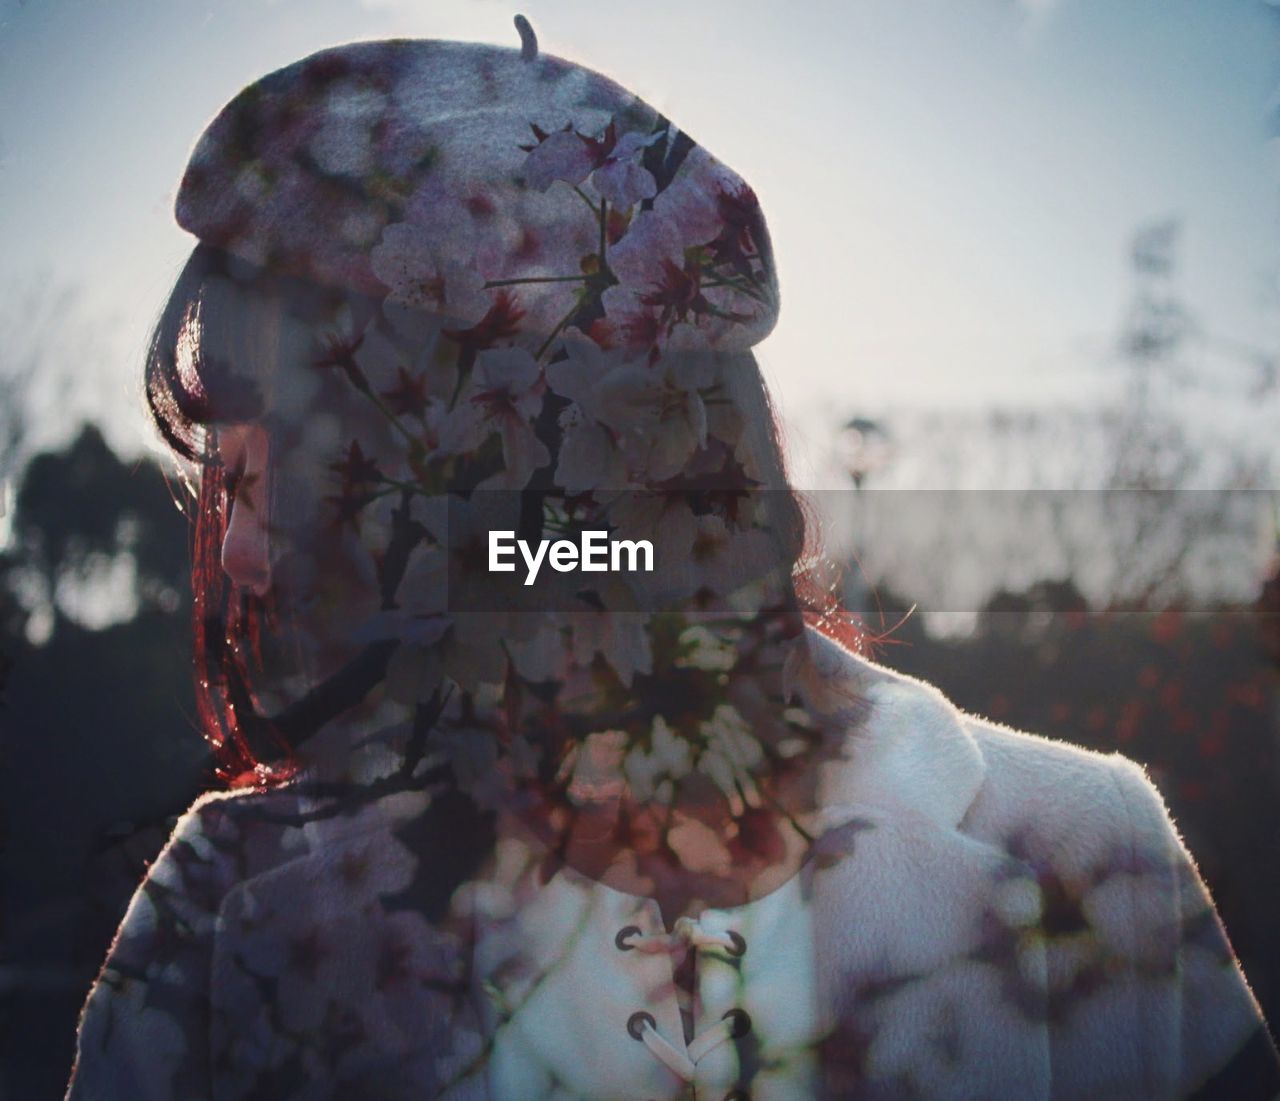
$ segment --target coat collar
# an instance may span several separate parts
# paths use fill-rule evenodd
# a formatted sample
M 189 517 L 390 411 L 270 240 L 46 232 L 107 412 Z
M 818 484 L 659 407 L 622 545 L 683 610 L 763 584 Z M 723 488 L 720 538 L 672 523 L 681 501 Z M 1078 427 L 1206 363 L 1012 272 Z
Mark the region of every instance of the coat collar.
M 842 818 L 849 804 L 880 808 L 889 813 L 919 816 L 946 830 L 958 826 L 982 785 L 986 766 L 977 744 L 964 725 L 961 713 L 932 686 L 869 662 L 814 629 L 807 631 L 807 659 L 798 670 L 798 688 L 816 710 L 848 714 L 850 721 L 841 754 L 824 769 L 819 798 L 827 816 Z

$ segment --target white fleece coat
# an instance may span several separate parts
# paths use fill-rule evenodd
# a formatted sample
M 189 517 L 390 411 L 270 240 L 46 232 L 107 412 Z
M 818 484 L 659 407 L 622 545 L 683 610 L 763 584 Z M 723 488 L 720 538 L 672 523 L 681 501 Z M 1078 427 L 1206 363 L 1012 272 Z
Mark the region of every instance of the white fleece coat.
M 186 814 L 133 901 L 83 1015 L 70 1101 L 474 1098 L 639 1101 L 661 1097 L 996 1101 L 1249 1101 L 1280 1097 L 1280 1063 L 1203 884 L 1157 791 L 1137 764 L 966 717 L 930 686 L 886 670 L 815 637 L 819 675 L 826 688 L 864 701 L 844 759 L 823 776 L 826 831 L 798 876 L 749 906 L 708 911 L 676 930 L 698 951 L 695 1040 L 685 1043 L 668 954 L 656 905 L 563 870 L 543 879 L 518 842 L 502 840 L 485 867 L 445 900 L 429 884 L 462 879 L 448 862 L 468 839 L 443 828 L 420 793 L 393 794 L 346 815 L 293 791 L 206 796 Z

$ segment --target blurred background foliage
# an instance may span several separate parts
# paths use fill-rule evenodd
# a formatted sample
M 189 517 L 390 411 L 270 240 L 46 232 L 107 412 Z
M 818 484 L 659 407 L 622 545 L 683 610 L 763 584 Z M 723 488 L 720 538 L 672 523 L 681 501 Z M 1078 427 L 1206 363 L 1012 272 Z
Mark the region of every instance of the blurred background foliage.
M 64 450 L 40 453 L 27 463 L 14 504 L 10 542 L 0 557 L 0 645 L 7 667 L 2 706 L 3 922 L 0 967 L 0 1043 L 9 1079 L 5 1097 L 60 1098 L 68 1072 L 76 1014 L 133 889 L 166 837 L 172 817 L 210 783 L 207 755 L 193 724 L 189 630 L 188 548 L 185 527 L 160 468 L 151 460 L 123 461 L 108 447 L 97 429 L 86 425 Z

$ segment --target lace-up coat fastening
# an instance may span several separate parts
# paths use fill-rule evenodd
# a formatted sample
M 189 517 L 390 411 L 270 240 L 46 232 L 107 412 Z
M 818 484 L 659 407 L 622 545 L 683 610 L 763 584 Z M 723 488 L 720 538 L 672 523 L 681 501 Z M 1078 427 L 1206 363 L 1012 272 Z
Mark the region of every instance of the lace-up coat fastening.
M 190 809 L 136 896 L 84 1013 L 71 1101 L 273 1098 L 676 1098 L 1073 1099 L 1274 1098 L 1280 1091 L 1275 1051 L 1203 885 L 1155 789 L 1135 763 L 998 727 L 959 713 L 931 688 L 868 663 L 815 636 L 813 650 L 826 678 L 862 695 L 868 705 L 848 738 L 848 756 L 823 781 L 828 828 L 798 876 L 749 906 L 705 912 L 665 933 L 654 901 L 623 894 L 564 868 L 545 879 L 525 842 L 501 837 L 485 869 L 433 911 L 414 886 L 435 877 L 459 835 L 434 830 L 427 800 L 402 792 L 346 816 L 318 817 L 297 791 L 209 796 Z M 667 948 L 680 938 L 698 952 L 695 1038 L 685 1045 Z

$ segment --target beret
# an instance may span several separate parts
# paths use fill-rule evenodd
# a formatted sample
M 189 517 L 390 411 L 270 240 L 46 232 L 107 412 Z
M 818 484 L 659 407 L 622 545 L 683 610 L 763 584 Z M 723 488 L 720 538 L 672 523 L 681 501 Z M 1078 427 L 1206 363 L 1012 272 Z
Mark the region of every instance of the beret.
M 642 100 L 599 72 L 538 52 L 526 21 L 517 17 L 525 49 L 448 41 L 402 39 L 353 43 L 323 50 L 263 77 L 237 94 L 210 123 L 194 147 L 176 198 L 176 221 L 203 242 L 263 268 L 443 315 L 494 338 L 549 338 L 572 326 L 605 347 L 647 350 L 652 362 L 668 348 L 746 349 L 765 337 L 777 320 L 778 290 L 769 237 L 756 195 L 747 183 Z

